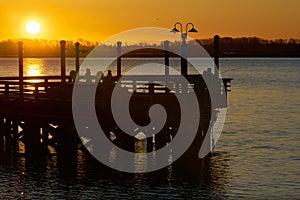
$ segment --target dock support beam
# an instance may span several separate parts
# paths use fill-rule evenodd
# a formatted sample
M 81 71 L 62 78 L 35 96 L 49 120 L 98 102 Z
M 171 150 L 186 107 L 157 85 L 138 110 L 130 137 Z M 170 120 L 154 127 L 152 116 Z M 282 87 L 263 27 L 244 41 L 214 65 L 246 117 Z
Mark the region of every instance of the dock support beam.
M 117 44 L 117 77 L 120 77 L 121 75 L 121 50 L 122 42 L 118 41 Z
M 79 62 L 79 44 L 77 41 L 75 44 L 75 51 L 76 55 L 74 56 L 76 56 L 75 60 L 76 70 L 77 75 L 79 71 L 79 65 L 80 67 Z
M 65 58 L 65 49 L 66 41 L 62 40 L 61 42 L 60 40 L 61 50 L 61 79 L 62 83 L 65 83 L 66 79 L 66 73 Z
M 19 58 L 19 85 L 20 97 L 20 101 L 24 100 L 23 99 L 23 83 L 24 79 L 23 66 L 23 42 L 18 42 Z
M 42 158 L 41 143 L 41 137 L 39 123 L 34 120 L 29 120 L 31 121 L 26 121 L 24 125 L 23 126 L 24 135 L 23 137 L 23 141 L 25 145 L 25 152 L 26 160 L 27 160 L 32 164 L 38 164 L 41 158 Z

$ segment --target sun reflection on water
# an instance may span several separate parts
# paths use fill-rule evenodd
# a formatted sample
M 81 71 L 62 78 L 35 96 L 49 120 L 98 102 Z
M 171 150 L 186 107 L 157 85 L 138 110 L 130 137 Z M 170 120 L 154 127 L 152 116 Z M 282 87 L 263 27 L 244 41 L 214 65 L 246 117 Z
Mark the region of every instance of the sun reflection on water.
M 34 64 L 35 65 L 30 65 L 27 67 L 26 74 L 28 76 L 39 76 L 41 75 L 40 70 L 38 65 Z
M 45 75 L 44 68 L 44 59 L 36 58 L 28 58 L 24 60 L 24 76 L 43 76 Z M 29 82 L 40 82 L 40 80 L 29 80 Z

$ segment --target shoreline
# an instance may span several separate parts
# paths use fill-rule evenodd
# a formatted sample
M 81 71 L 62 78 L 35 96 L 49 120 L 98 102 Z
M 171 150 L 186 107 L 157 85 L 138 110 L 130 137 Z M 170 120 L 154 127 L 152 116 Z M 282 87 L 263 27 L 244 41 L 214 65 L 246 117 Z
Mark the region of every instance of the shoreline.
M 220 59 L 225 58 L 300 58 L 300 55 L 296 56 L 290 55 L 253 55 L 238 55 L 234 56 L 233 55 L 229 56 L 221 56 L 219 57 Z M 60 56 L 24 56 L 24 58 L 60 58 Z M 143 55 L 139 56 L 125 56 L 122 58 L 150 58 L 153 56 L 149 55 Z M 0 58 L 18 58 L 18 55 L 8 56 L 6 56 L 0 55 Z M 95 58 L 110 58 L 112 57 L 108 57 L 102 56 L 104 57 L 92 57 Z M 66 56 L 66 58 L 77 58 L 74 56 Z M 180 58 L 177 56 L 169 56 L 172 58 Z M 86 58 L 86 56 L 81 56 L 78 58 Z M 195 58 L 195 56 L 190 56 L 190 58 Z M 210 56 L 213 57 L 213 55 Z M 163 58 L 163 56 L 160 57 Z M 90 58 L 92 58 L 91 56 Z

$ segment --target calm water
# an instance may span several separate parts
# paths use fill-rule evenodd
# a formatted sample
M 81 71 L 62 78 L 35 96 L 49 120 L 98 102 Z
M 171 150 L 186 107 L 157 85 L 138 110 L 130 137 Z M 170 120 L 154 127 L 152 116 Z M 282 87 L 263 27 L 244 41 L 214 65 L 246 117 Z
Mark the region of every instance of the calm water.
M 125 174 L 86 163 L 82 152 L 78 151 L 79 159 L 73 170 L 65 171 L 57 166 L 55 155 L 47 159 L 38 166 L 31 166 L 22 155 L 14 155 L 1 154 L 0 165 L 0 199 L 15 199 L 19 198 L 30 199 L 93 199 L 97 198 L 118 199 L 209 199 L 236 199 L 240 198 L 253 199 L 276 199 L 283 198 L 296 199 L 300 197 L 300 69 L 300 59 L 284 58 L 236 58 L 234 59 L 221 59 L 220 64 L 224 77 L 233 77 L 232 90 L 229 96 L 229 106 L 225 125 L 220 139 L 213 154 L 200 162 L 196 162 L 189 166 L 170 166 L 157 172 L 146 174 Z M 25 60 L 25 75 L 56 75 L 59 70 L 59 60 L 54 58 L 32 59 Z M 0 75 L 17 74 L 17 60 L 12 58 L 8 59 L 0 58 Z M 73 59 L 67 59 L 67 71 L 71 70 L 74 65 Z

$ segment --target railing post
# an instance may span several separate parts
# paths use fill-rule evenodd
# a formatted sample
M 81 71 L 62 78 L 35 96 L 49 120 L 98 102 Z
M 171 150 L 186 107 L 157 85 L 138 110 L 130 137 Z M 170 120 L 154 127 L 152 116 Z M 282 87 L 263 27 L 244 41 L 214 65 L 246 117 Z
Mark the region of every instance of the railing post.
M 219 69 L 219 38 L 221 38 L 217 35 L 215 35 L 214 38 L 214 60 L 216 67 L 215 71 L 215 75 L 217 75 L 219 72 L 218 73 Z
M 76 57 L 75 62 L 76 68 L 76 72 L 78 75 L 79 69 L 79 42 L 76 42 L 75 45 L 75 51 L 76 55 L 75 55 Z
M 23 101 L 23 87 L 24 81 L 23 66 L 23 42 L 19 41 L 21 42 L 18 42 L 19 58 L 19 85 L 20 97 L 20 101 Z
M 165 58 L 165 75 L 168 76 L 169 74 L 169 41 L 165 40 L 167 41 L 164 41 Z
M 62 40 L 61 42 L 60 40 L 61 50 L 61 80 L 64 84 L 66 77 L 65 58 L 65 49 L 66 41 Z
M 119 41 L 117 43 L 117 77 L 120 77 L 121 75 L 121 49 L 122 43 L 123 42 Z

